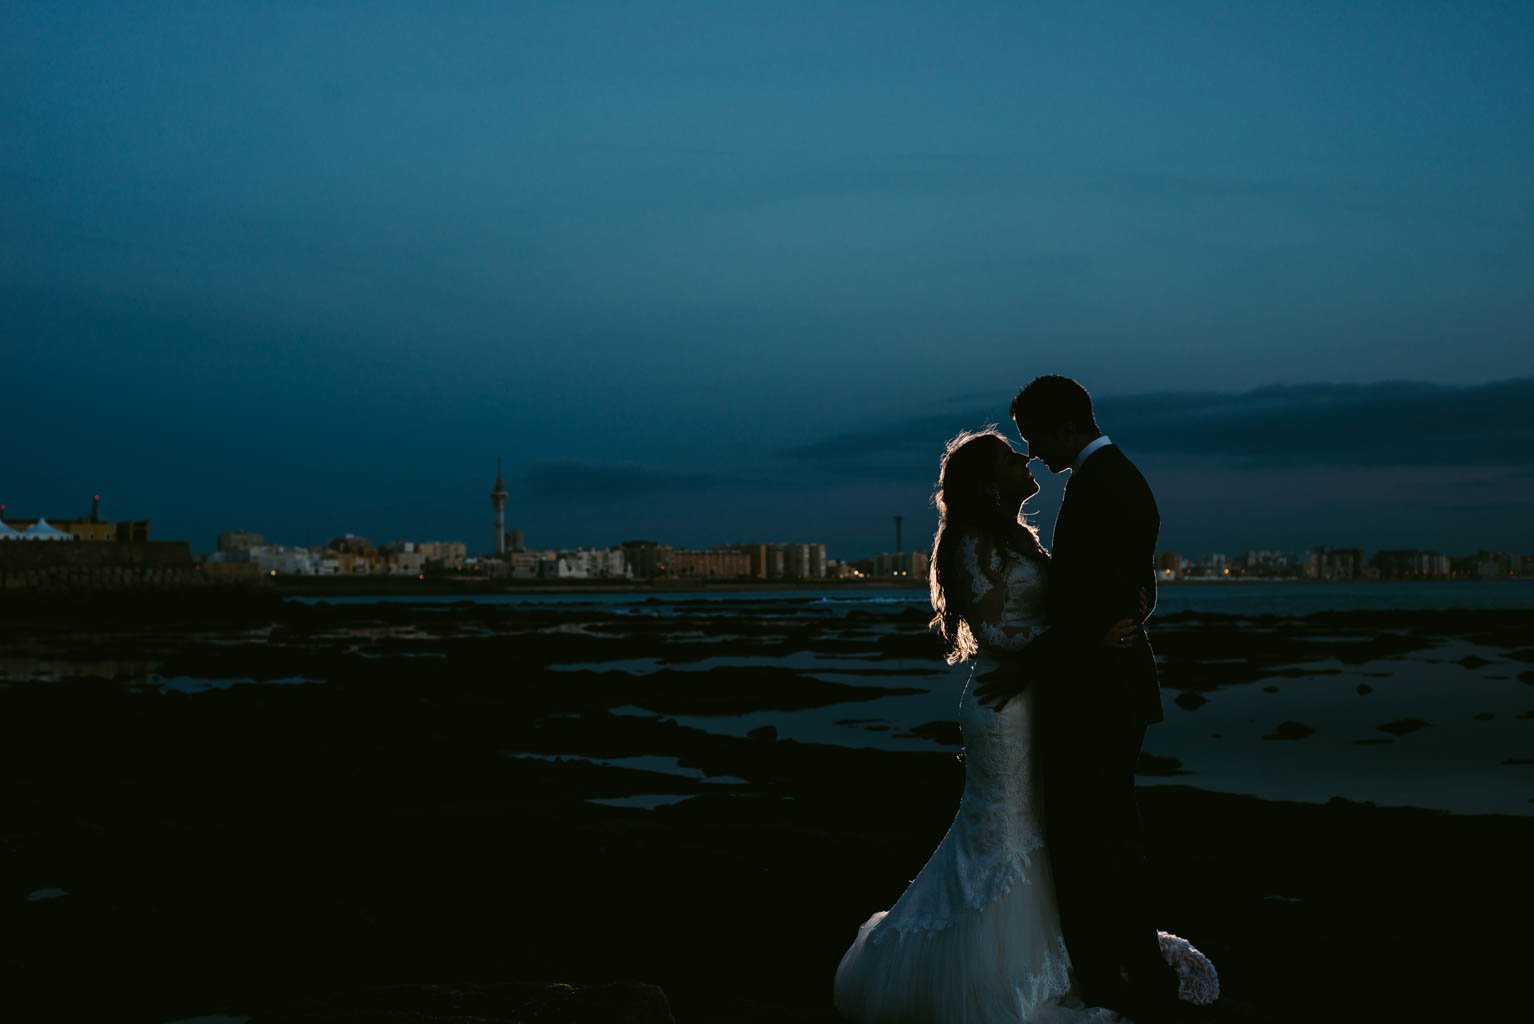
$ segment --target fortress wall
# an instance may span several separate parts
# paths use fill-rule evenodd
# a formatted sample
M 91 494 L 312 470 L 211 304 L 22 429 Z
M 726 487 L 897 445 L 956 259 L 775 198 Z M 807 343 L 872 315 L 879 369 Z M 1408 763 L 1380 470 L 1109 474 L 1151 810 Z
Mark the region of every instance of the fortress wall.
M 188 588 L 252 584 L 256 580 L 247 573 L 205 573 L 192 559 L 187 541 L 124 542 L 50 541 L 4 541 L 0 543 L 0 590 L 12 592 L 78 592 Z

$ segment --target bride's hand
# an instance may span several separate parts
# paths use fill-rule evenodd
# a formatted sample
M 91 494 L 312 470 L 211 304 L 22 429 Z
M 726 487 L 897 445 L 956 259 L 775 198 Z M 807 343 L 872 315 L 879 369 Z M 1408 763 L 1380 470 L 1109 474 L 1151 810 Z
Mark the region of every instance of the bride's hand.
M 999 712 L 1026 687 L 1026 680 L 1022 679 L 1015 666 L 1004 664 L 976 679 L 975 699 L 983 705 L 988 706 Z
M 1104 638 L 1102 646 L 1113 649 L 1126 649 L 1132 646 L 1135 637 L 1140 631 L 1139 622 L 1133 619 L 1121 619 L 1112 626 Z

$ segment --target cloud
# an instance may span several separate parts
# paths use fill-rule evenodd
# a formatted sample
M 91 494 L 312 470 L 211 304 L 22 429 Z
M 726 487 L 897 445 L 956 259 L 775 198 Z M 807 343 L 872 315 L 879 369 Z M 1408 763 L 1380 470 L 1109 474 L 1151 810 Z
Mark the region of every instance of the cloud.
M 627 498 L 666 493 L 700 492 L 735 486 L 743 482 L 737 478 L 706 472 L 699 473 L 677 472 L 630 464 L 601 464 L 567 460 L 536 463 L 525 472 L 525 479 L 531 496 L 539 498 Z
M 1095 404 L 1099 424 L 1131 453 L 1219 458 L 1250 466 L 1326 465 L 1342 467 L 1436 465 L 1534 467 L 1534 376 L 1458 388 L 1415 381 L 1271 386 L 1243 392 L 1161 392 L 1099 397 Z M 787 459 L 855 475 L 886 477 L 894 464 L 925 474 L 934 468 L 944 440 L 961 430 L 1006 418 L 1007 395 L 996 398 L 991 407 L 956 408 L 952 415 L 921 415 L 831 436 L 781 452 Z
M 1346 466 L 1446 465 L 1531 466 L 1534 460 L 1534 376 L 1465 387 L 1451 387 L 1415 382 L 1385 382 L 1363 385 L 1308 385 L 1267 387 L 1235 395 L 1143 395 L 1103 401 L 1101 420 L 1124 433 L 1126 446 L 1148 453 L 1220 456 L 1260 465 L 1316 464 Z

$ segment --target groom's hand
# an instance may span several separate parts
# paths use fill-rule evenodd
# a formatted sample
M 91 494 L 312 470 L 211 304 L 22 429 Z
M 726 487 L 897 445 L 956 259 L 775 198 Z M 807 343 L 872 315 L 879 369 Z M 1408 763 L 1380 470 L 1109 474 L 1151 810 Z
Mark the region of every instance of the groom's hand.
M 1014 663 L 1006 662 L 985 675 L 978 677 L 975 692 L 977 701 L 999 712 L 1026 688 L 1027 682 Z

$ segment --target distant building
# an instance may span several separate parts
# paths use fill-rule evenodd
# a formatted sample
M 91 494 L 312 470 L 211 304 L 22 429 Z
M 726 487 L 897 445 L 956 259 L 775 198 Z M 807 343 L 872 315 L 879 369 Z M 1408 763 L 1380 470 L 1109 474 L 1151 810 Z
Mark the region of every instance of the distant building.
M 749 562 L 749 573 L 750 577 L 761 580 L 768 578 L 767 574 L 768 562 L 768 545 L 764 543 L 741 543 L 727 546 L 727 550 L 747 555 Z
M 466 559 L 463 565 L 484 571 L 493 577 L 517 580 L 535 580 L 545 577 L 544 566 L 548 564 L 551 576 L 556 560 L 553 552 L 519 551 L 521 552 L 508 552 L 499 559 L 493 560 L 480 560 L 476 565 L 472 559 Z
M 265 542 L 263 534 L 250 531 L 237 530 L 220 533 L 217 539 L 217 551 L 226 553 L 252 549 L 263 546 Z
M 255 565 L 261 575 L 304 575 L 308 576 L 335 575 L 340 572 L 340 563 L 336 558 L 327 556 L 324 552 L 301 548 L 290 548 L 279 545 L 264 545 L 235 551 L 218 553 L 209 560 L 233 562 L 247 561 Z
M 1233 575 L 1254 576 L 1271 578 L 1295 575 L 1295 566 L 1292 559 L 1287 555 L 1278 551 L 1262 550 L 1251 550 L 1244 553 L 1236 559 L 1233 568 Z
M 149 538 L 149 521 L 105 521 L 100 518 L 101 496 L 94 495 L 89 516 L 17 519 L 4 515 L 5 507 L 0 505 L 0 541 L 61 541 L 147 543 Z
M 35 520 L 18 520 L 10 522 L 0 521 L 0 540 L 15 542 L 70 541 L 75 539 L 71 534 L 52 525 L 43 518 Z
M 748 578 L 752 575 L 750 559 L 746 553 L 724 549 L 704 550 L 699 551 L 678 549 L 672 549 L 667 558 L 663 575 L 680 578 Z
M 649 540 L 628 540 L 620 544 L 625 556 L 626 563 L 633 577 L 639 579 L 653 579 L 665 574 L 663 568 L 672 549 L 668 546 Z
M 1167 551 L 1157 555 L 1154 563 L 1158 573 L 1162 578 L 1175 579 L 1181 576 L 1183 568 L 1183 557 L 1175 551 Z
M 1451 561 L 1447 555 L 1437 552 L 1410 549 L 1378 550 L 1370 560 L 1370 566 L 1377 571 L 1382 579 L 1418 579 L 1447 578 L 1451 573 Z
M 608 549 L 578 549 L 559 552 L 554 562 L 554 577 L 564 579 L 621 579 L 630 577 L 624 550 L 620 547 Z
M 733 544 L 720 549 L 747 555 L 749 559 L 749 576 L 760 580 L 775 579 L 823 579 L 827 573 L 827 563 L 824 544 L 804 543 L 778 544 L 756 542 Z
M 1522 559 L 1515 559 L 1512 555 L 1505 552 L 1482 550 L 1474 555 L 1474 573 L 1476 577 L 1483 579 L 1505 578 L 1518 575 L 1522 567 Z
M 327 549 L 334 552 L 358 555 L 366 555 L 375 552 L 376 548 L 368 538 L 348 533 L 342 536 L 331 539 L 327 544 Z
M 1353 579 L 1362 576 L 1365 565 L 1362 550 L 1355 548 L 1339 548 L 1321 547 L 1312 550 L 1306 555 L 1305 576 L 1310 579 L 1330 581 Z
M 866 575 L 884 578 L 904 578 L 925 579 L 928 575 L 929 554 L 924 551 L 914 551 L 895 553 L 880 553 L 858 564 Z
M 420 542 L 415 545 L 417 551 L 424 555 L 427 569 L 456 570 L 462 567 L 467 557 L 467 545 L 463 542 Z
M 821 544 L 796 543 L 783 545 L 784 559 L 783 570 L 786 577 L 796 579 L 815 579 L 824 578 L 826 571 L 825 546 Z

